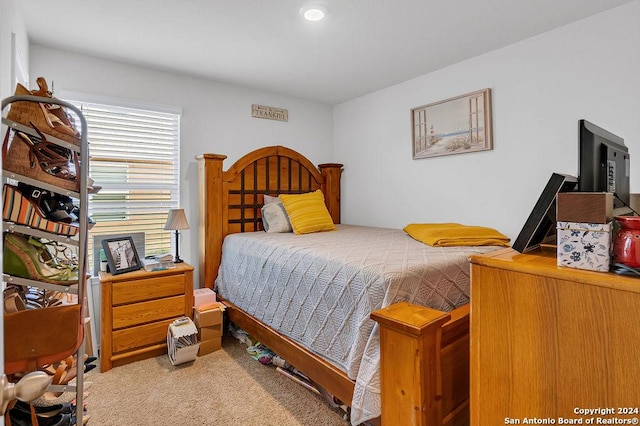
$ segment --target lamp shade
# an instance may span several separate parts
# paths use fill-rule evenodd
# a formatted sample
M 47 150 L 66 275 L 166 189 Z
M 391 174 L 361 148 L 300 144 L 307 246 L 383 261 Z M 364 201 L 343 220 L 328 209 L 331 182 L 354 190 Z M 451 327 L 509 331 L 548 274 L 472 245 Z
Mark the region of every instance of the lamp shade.
M 189 225 L 185 214 L 184 209 L 170 209 L 168 212 L 168 216 L 163 230 L 178 230 L 189 229 Z

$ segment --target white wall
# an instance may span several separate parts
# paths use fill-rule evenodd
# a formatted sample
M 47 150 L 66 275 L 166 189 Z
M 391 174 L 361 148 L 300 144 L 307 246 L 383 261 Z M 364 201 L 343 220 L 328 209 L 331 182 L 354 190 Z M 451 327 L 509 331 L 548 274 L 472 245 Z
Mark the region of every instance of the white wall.
M 181 205 L 186 211 L 191 228 L 183 233 L 180 246 L 181 257 L 197 267 L 197 204 L 197 168 L 196 155 L 204 153 L 224 154 L 228 156 L 224 163 L 227 168 L 243 154 L 259 147 L 271 145 L 282 145 L 301 151 L 315 164 L 332 161 L 332 110 L 330 106 L 256 90 L 144 68 L 48 48 L 31 44 L 30 71 L 33 87 L 38 76 L 44 76 L 50 84 L 54 81 L 56 93 L 78 92 L 123 99 L 130 101 L 175 106 L 182 108 L 181 132 Z M 289 109 L 289 122 L 251 118 L 251 104 L 266 105 Z
M 624 138 L 631 155 L 631 191 L 640 193 L 640 0 L 626 5 L 507 47 L 336 106 L 334 110 L 334 162 L 345 162 L 342 198 L 343 202 L 342 219 L 344 223 L 358 223 L 378 226 L 401 227 L 414 222 L 455 222 L 493 227 L 515 239 L 552 172 L 578 175 L 578 120 L 584 118 Z M 490 87 L 493 93 L 494 149 L 490 151 L 412 160 L 410 108 Z
M 23 67 L 28 71 L 28 62 L 29 48 L 27 35 L 22 18 L 16 7 L 16 0 L 0 0 L 0 99 L 3 99 L 14 94 L 15 87 L 15 83 L 12 79 L 12 73 L 14 66 L 12 51 L 13 38 L 16 48 L 21 58 Z

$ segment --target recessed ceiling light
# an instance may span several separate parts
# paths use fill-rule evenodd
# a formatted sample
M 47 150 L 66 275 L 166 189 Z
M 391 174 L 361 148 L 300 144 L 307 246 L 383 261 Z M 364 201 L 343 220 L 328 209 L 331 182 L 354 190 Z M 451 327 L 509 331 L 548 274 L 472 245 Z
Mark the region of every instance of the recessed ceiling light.
M 311 6 L 306 6 L 300 9 L 300 13 L 306 20 L 314 22 L 322 20 L 325 16 L 327 12 L 323 6 L 317 5 L 313 5 Z

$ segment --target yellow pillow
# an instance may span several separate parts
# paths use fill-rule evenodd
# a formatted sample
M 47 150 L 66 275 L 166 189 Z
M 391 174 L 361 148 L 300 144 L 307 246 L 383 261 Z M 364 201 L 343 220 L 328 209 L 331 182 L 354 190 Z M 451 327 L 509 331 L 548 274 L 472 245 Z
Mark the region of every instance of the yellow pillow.
M 294 233 L 298 235 L 323 231 L 331 231 L 336 229 L 336 228 L 325 204 L 323 194 L 319 189 L 314 192 L 294 195 L 281 194 L 280 198 L 289 217 Z

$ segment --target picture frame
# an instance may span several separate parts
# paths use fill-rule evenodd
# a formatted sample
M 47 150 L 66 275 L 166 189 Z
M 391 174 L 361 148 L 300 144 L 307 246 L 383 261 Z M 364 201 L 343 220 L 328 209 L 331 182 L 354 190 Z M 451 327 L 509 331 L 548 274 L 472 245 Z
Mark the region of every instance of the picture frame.
M 101 243 L 108 262 L 109 272 L 114 275 L 141 269 L 143 266 L 136 249 L 131 236 L 121 237 L 104 239 Z
M 538 199 L 518 236 L 512 245 L 513 249 L 521 253 L 530 251 L 538 247 L 542 244 L 556 244 L 556 226 L 557 222 L 556 211 L 556 201 L 558 193 L 575 191 L 578 185 L 578 179 L 574 176 L 556 173 L 552 174 Z
M 491 95 L 491 88 L 484 89 L 411 109 L 413 159 L 417 159 L 489 150 L 493 149 L 492 130 Z

